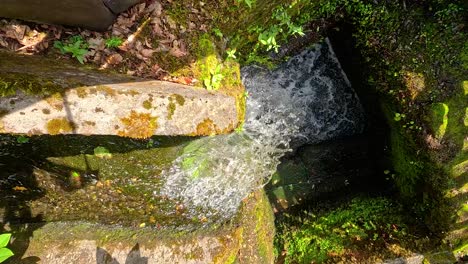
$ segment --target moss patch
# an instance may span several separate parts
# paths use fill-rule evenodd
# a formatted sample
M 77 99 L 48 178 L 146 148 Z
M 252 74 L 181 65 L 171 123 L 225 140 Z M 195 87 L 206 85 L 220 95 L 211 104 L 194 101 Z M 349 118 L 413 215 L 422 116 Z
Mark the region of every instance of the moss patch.
M 152 104 L 151 101 L 147 100 L 145 100 L 142 105 L 144 108 L 148 110 L 152 108 Z
M 56 118 L 58 119 L 53 119 L 47 122 L 46 127 L 48 134 L 53 135 L 68 133 L 72 132 L 74 130 L 75 126 L 72 122 L 69 121 L 65 118 Z
M 171 94 L 173 95 L 169 96 L 169 103 L 167 109 L 168 113 L 167 114 L 167 119 L 170 120 L 171 120 L 175 112 L 177 106 L 176 103 L 181 106 L 183 106 L 185 103 L 185 98 L 182 96 L 178 94 Z
M 0 96 L 8 96 L 15 95 L 17 91 L 21 91 L 27 94 L 38 95 L 42 95 L 47 96 L 64 90 L 63 86 L 56 83 L 52 80 L 46 78 L 42 78 L 34 75 L 29 74 L 11 73 L 0 73 Z
M 120 130 L 117 132 L 119 136 L 122 136 L 134 138 L 148 138 L 152 136 L 158 127 L 157 121 L 157 117 L 152 116 L 148 113 L 138 113 L 132 110 L 129 116 L 120 119 L 123 125 L 123 130 Z
M 230 132 L 234 129 L 234 125 L 232 124 L 223 130 L 218 127 L 210 118 L 205 118 L 204 120 L 197 125 L 196 131 L 190 134 L 192 136 L 205 136 L 219 134 L 225 134 Z
M 443 103 L 435 103 L 431 108 L 431 112 L 432 128 L 435 134 L 436 138 L 441 139 L 442 139 L 445 134 L 447 128 L 448 120 L 449 106 Z

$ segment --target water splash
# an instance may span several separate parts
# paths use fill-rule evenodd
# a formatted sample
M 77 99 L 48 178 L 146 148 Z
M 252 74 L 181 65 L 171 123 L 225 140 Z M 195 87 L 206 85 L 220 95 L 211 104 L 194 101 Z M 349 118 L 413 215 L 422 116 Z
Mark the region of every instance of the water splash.
M 327 39 L 325 43 L 316 45 L 289 60 L 272 71 L 256 66 L 250 66 L 242 68 L 242 80 L 250 95 L 247 101 L 247 112 L 243 132 L 198 139 L 193 141 L 184 149 L 183 153 L 164 174 L 167 180 L 163 188 L 163 193 L 173 198 L 181 199 L 190 211 L 195 215 L 203 214 L 209 217 L 214 216 L 226 220 L 234 215 L 241 202 L 251 191 L 264 185 L 275 171 L 281 157 L 294 146 L 305 143 L 314 143 L 329 139 L 351 135 L 362 131 L 364 116 L 360 103 L 349 82 L 341 68 Z

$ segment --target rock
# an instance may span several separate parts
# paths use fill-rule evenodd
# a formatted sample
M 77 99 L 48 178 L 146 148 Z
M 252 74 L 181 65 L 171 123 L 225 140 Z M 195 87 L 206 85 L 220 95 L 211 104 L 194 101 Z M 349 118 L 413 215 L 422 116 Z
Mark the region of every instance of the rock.
M 134 5 L 140 2 L 142 2 L 142 0 L 103 0 L 104 4 L 115 14 L 117 14 L 122 12 L 128 9 L 129 7 Z
M 347 139 L 327 141 L 316 145 L 306 145 L 297 150 L 295 156 L 284 159 L 273 176 L 270 182 L 266 187 L 268 195 L 275 206 L 275 210 L 281 211 L 309 200 L 319 199 L 326 196 L 361 187 L 376 172 L 369 148 L 369 143 L 364 137 L 356 136 Z
M 132 5 L 140 1 L 132 0 L 108 0 L 103 2 L 102 0 L 79 0 L 81 1 L 65 0 L 60 1 L 52 0 L 44 0 L 40 1 L 34 0 L 24 0 L 20 1 L 12 0 L 3 0 L 1 4 L 0 13 L 0 17 L 19 19 L 41 23 L 60 24 L 71 26 L 77 26 L 87 28 L 94 30 L 106 30 L 113 22 L 117 14 L 125 10 Z
M 14 240 L 9 247 L 16 253 L 9 263 L 30 263 L 26 260 L 40 259 L 41 263 L 55 264 L 70 263 L 124 263 L 128 264 L 155 263 L 233 263 L 237 261 L 241 263 L 273 263 L 274 259 L 273 249 L 274 221 L 273 215 L 267 199 L 263 191 L 258 191 L 250 196 L 236 219 L 231 223 L 220 226 L 210 226 L 193 231 L 160 230 L 151 228 L 134 228 L 121 226 L 101 225 L 84 222 L 55 222 L 43 224 L 37 223 L 11 226 Z
M 204 89 L 174 83 L 144 80 L 102 71 L 98 71 L 63 63 L 59 65 L 55 62 L 41 57 L 15 56 L 0 53 L 0 80 L 4 85 L 0 92 L 4 96 L 0 98 L 0 133 L 21 133 L 33 135 L 42 134 L 55 134 L 116 135 L 137 138 L 147 138 L 153 135 L 210 135 L 230 132 L 237 126 L 238 121 L 235 98 L 218 92 L 209 92 Z

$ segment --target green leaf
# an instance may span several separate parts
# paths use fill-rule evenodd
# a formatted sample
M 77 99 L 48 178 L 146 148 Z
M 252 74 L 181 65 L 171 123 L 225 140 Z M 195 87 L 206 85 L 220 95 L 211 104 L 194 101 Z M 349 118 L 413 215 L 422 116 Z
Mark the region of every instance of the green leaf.
M 0 235 L 0 248 L 6 247 L 8 244 L 11 237 L 11 234 L 9 233 L 4 234 Z
M 21 135 L 17 137 L 17 142 L 21 144 L 27 143 L 29 142 L 29 138 L 22 135 Z
M 207 79 L 202 80 L 204 81 L 204 84 L 207 89 L 208 90 L 212 90 L 211 81 L 211 80 L 207 78 Z
M 0 248 L 0 263 L 5 261 L 7 259 L 14 255 L 14 254 L 10 249 L 6 248 Z

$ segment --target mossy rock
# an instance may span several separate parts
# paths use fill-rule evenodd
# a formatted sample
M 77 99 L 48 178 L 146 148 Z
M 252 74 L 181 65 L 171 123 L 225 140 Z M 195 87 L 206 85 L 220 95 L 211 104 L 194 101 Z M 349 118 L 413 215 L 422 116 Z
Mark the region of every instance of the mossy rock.
M 73 262 L 78 263 L 110 263 L 114 261 L 121 263 L 135 264 L 145 260 L 149 263 L 217 263 L 221 264 L 242 263 L 273 263 L 274 259 L 273 250 L 273 241 L 274 231 L 273 214 L 267 199 L 263 191 L 259 190 L 251 194 L 242 206 L 238 216 L 221 226 L 213 225 L 188 232 L 182 230 L 150 228 L 142 226 L 134 228 L 114 225 L 100 225 L 87 222 L 64 222 L 42 223 L 10 226 L 14 239 L 10 247 L 13 251 L 18 253 L 11 259 L 12 263 L 39 258 L 43 261 L 53 264 Z

